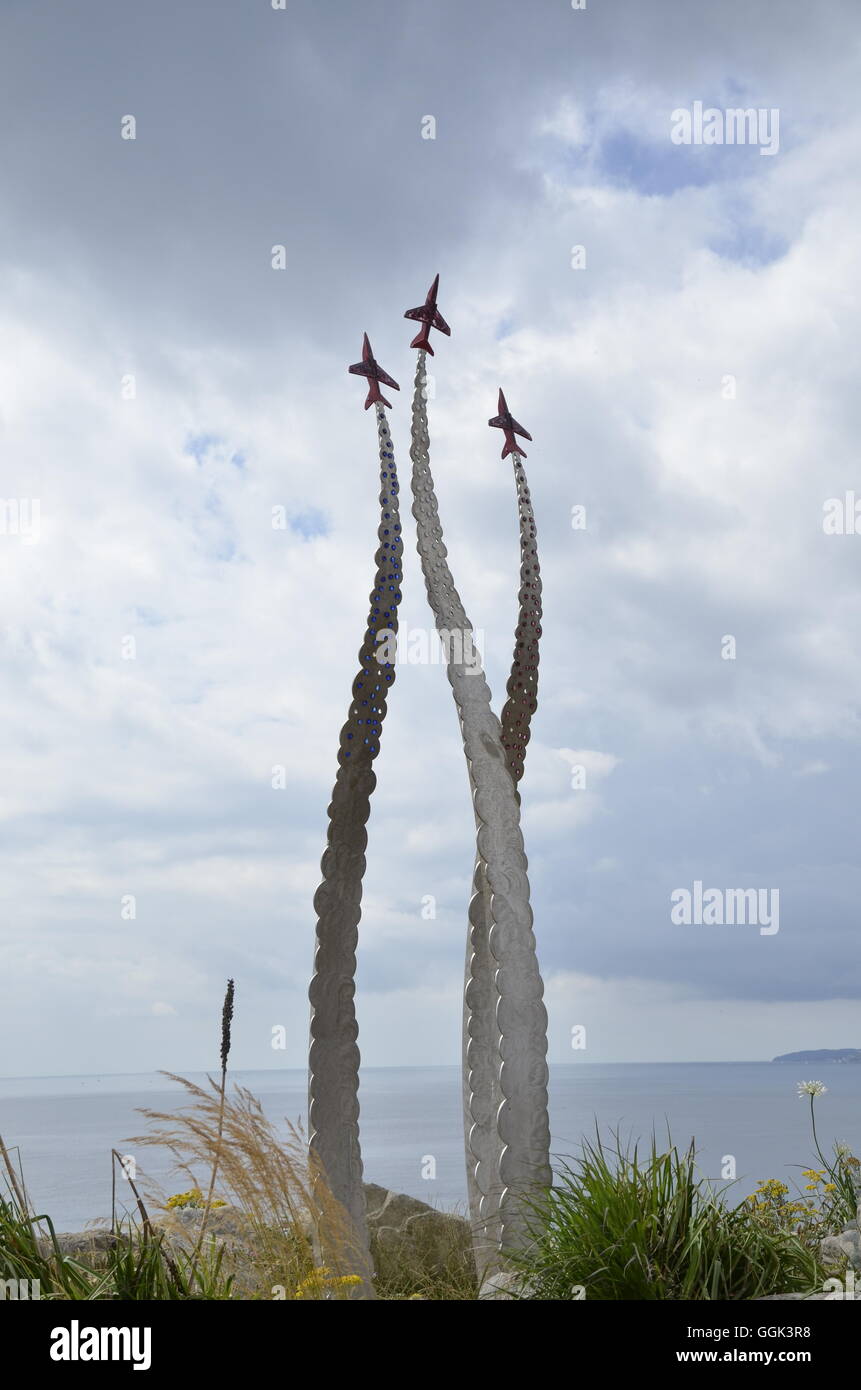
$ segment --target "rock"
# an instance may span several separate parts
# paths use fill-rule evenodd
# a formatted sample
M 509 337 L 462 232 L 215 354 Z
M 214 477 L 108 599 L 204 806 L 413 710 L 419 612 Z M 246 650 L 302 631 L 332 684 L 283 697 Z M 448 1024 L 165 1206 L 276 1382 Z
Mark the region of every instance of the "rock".
M 418 1218 L 451 1221 L 463 1221 L 462 1218 L 441 1212 L 421 1200 L 389 1190 L 371 1182 L 363 1184 L 366 1203 L 368 1226 L 377 1229 L 386 1228 L 401 1229 L 408 1223 Z
M 253 1293 L 259 1282 L 254 1264 L 255 1236 L 252 1224 L 242 1210 L 229 1206 L 213 1207 L 210 1212 L 201 1249 L 204 1255 L 223 1250 L 236 1289 L 248 1293 Z M 203 1207 L 185 1207 L 158 1213 L 156 1220 L 157 1230 L 164 1233 L 166 1247 L 174 1251 L 179 1250 L 188 1255 L 194 1251 L 198 1242 L 203 1215 Z
M 437 1210 L 421 1200 L 367 1182 L 364 1186 L 369 1234 L 372 1243 L 380 1250 L 402 1249 L 418 1260 L 427 1270 L 444 1265 L 453 1257 L 464 1256 L 471 1248 L 470 1229 L 467 1221 L 458 1215 Z
M 499 1271 L 487 1277 L 481 1285 L 479 1296 L 479 1300 L 506 1300 L 519 1299 L 528 1295 L 528 1287 L 524 1282 L 523 1277 L 517 1274 Z
M 371 1258 L 377 1288 L 385 1298 L 440 1298 L 440 1290 L 445 1289 L 444 1297 L 474 1299 L 476 1295 L 475 1271 L 469 1222 L 460 1216 L 438 1210 L 415 1198 L 389 1191 L 374 1184 L 365 1185 Z
M 94 1227 L 80 1232 L 63 1232 L 55 1234 L 57 1245 L 63 1255 L 85 1260 L 102 1255 L 118 1243 L 119 1238 L 108 1229 L 103 1227 Z M 54 1244 L 50 1237 L 39 1235 L 37 1239 L 38 1248 L 44 1257 L 54 1252 Z
M 848 1261 L 848 1266 L 857 1273 L 861 1273 L 861 1176 L 855 1176 L 852 1181 L 857 1204 L 856 1209 L 856 1219 L 837 1234 L 824 1237 L 820 1243 L 820 1254 L 825 1264 L 841 1265 L 844 1260 Z
M 254 1235 L 248 1218 L 238 1209 L 230 1206 L 212 1208 L 207 1222 L 205 1238 L 224 1242 L 230 1245 L 248 1245 Z M 203 1207 L 173 1208 L 158 1214 L 155 1224 L 166 1232 L 172 1243 L 193 1249 L 198 1237 L 203 1216 Z
M 856 1225 L 846 1227 L 841 1233 L 824 1237 L 820 1243 L 820 1251 L 823 1261 L 828 1265 L 841 1263 L 844 1258 L 848 1260 L 850 1266 L 854 1268 L 857 1272 L 861 1272 L 861 1232 Z

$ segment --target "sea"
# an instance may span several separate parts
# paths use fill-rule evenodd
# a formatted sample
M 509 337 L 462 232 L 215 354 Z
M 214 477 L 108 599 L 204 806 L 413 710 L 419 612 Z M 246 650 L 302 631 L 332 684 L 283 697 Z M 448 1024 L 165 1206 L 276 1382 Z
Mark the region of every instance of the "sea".
M 797 1097 L 799 1080 L 822 1080 L 828 1091 L 815 1102 L 819 1144 L 827 1156 L 839 1141 L 861 1156 L 861 1064 L 817 1064 L 811 1077 L 799 1066 L 774 1063 L 740 1063 L 572 1064 L 550 1067 L 550 1109 L 553 1159 L 557 1167 L 577 1157 L 584 1139 L 649 1143 L 653 1132 L 662 1150 L 669 1134 L 679 1149 L 695 1142 L 700 1175 L 722 1186 L 736 1172 L 726 1200 L 743 1200 L 762 1178 L 780 1178 L 793 1190 L 803 1186 L 802 1169 L 819 1164 L 811 1135 L 809 1100 Z M 74 1230 L 109 1217 L 111 1208 L 111 1149 L 133 1156 L 144 1190 L 164 1197 L 188 1187 L 187 1179 L 175 1171 L 170 1154 L 147 1146 L 132 1151 L 128 1139 L 148 1129 L 140 1107 L 169 1112 L 187 1103 L 184 1090 L 160 1073 L 0 1079 L 0 1133 L 16 1165 L 20 1161 L 30 1198 L 38 1214 L 48 1213 L 57 1231 Z M 361 1141 L 366 1180 L 422 1199 L 442 1209 L 466 1211 L 459 1067 L 363 1068 L 361 1079 Z M 276 1124 L 304 1123 L 306 1076 L 302 1070 L 272 1069 L 232 1073 L 232 1079 L 253 1092 Z M 120 1174 L 117 1191 L 120 1208 L 132 1209 L 131 1193 Z M 206 1084 L 203 1073 L 190 1073 L 189 1079 Z

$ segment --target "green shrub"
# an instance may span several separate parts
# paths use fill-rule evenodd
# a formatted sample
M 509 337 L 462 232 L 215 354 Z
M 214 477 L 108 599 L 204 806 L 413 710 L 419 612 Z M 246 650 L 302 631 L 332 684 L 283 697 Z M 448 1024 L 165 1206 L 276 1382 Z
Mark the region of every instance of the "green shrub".
M 777 1292 L 807 1291 L 820 1286 L 824 1273 L 813 1250 L 795 1232 L 756 1218 L 748 1205 L 730 1208 L 710 1185 L 696 1178 L 693 1146 L 682 1154 L 674 1147 L 659 1153 L 653 1136 L 648 1156 L 642 1157 L 637 1146 L 622 1148 L 616 1135 L 614 1147 L 586 1141 L 581 1156 L 564 1167 L 547 1195 L 530 1209 L 531 1247 L 517 1260 L 525 1297 L 541 1299 L 656 1300 L 743 1300 Z

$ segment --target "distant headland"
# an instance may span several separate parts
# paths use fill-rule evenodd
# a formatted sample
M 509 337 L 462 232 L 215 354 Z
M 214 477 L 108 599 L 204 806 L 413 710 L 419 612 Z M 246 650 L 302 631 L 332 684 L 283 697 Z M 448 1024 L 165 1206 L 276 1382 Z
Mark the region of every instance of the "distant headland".
M 799 1051 L 781 1055 L 771 1059 L 775 1063 L 791 1064 L 800 1063 L 861 1063 L 861 1049 L 849 1048 L 845 1049 L 824 1049 Z

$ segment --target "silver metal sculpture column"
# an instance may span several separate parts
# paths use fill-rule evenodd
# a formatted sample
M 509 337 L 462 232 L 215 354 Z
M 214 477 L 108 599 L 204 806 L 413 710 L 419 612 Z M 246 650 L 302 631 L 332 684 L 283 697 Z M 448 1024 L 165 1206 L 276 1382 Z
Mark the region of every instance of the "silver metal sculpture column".
M 479 1269 L 486 1267 L 499 1250 L 500 1236 L 496 1216 L 501 1195 L 499 1168 L 502 1145 L 495 1120 L 499 1107 L 499 1037 L 496 1016 L 495 963 L 490 951 L 491 893 L 485 861 L 477 850 L 473 878 L 473 892 L 468 911 L 462 1029 L 462 1096 L 467 1187 L 473 1244 Z M 404 316 L 424 325 L 409 346 L 419 349 L 413 415 L 413 446 L 427 441 L 425 352 L 434 355 L 430 340 L 431 328 L 450 336 L 450 329 L 437 308 L 439 276 L 435 277 L 424 304 L 408 311 Z M 468 632 L 471 643 L 472 629 L 449 575 L 435 587 L 432 602 L 438 625 L 450 622 L 447 634 Z M 424 567 L 423 541 L 420 533 L 419 548 Z M 469 761 L 470 791 L 475 792 Z M 476 813 L 476 834 L 480 824 Z M 447 663 L 453 653 L 449 646 Z
M 501 714 L 502 738 L 510 771 L 516 785 L 523 776 L 531 719 L 537 708 L 538 672 L 542 611 L 541 595 L 542 591 L 535 519 L 523 460 L 527 457 L 514 438 L 516 433 L 531 441 L 531 436 L 510 416 L 503 393 L 500 388 L 498 406 L 499 414 L 488 422 L 490 426 L 503 429 L 506 436 L 501 458 L 511 455 L 517 496 L 521 554 L 519 608 L 511 673 L 506 687 L 508 698 Z
M 481 1025 L 492 1015 L 492 991 L 495 983 L 498 1046 L 481 1039 L 482 1085 L 477 1089 L 469 1079 L 471 1115 L 481 1099 L 498 1087 L 499 1105 L 494 1116 L 471 1121 L 469 1141 L 472 1192 L 478 1191 L 479 1216 L 497 1258 L 520 1246 L 526 1234 L 522 1196 L 550 1184 L 549 1129 L 547 1112 L 546 1013 L 536 955 L 517 794 L 503 748 L 500 722 L 491 707 L 491 698 L 466 617 L 449 568 L 430 467 L 426 404 L 426 359 L 428 326 L 437 326 L 436 280 L 424 307 L 407 315 L 424 321 L 425 328 L 412 345 L 419 348 L 412 412 L 411 478 L 420 557 L 431 609 L 447 650 L 447 671 L 459 717 L 476 816 L 478 859 L 486 868 L 487 885 L 478 892 L 487 905 L 489 957 L 473 975 L 477 987 L 486 993 L 471 1017 Z
M 486 864 L 477 853 L 469 912 L 464 991 L 463 1044 L 463 1094 L 468 1190 L 474 1245 L 479 1263 L 496 1238 L 495 1211 L 500 1193 L 488 1186 L 499 1166 L 501 1147 L 495 1118 L 501 1101 L 499 1078 L 500 1037 L 496 1014 L 498 1000 L 493 956 L 490 948 L 491 896 Z M 499 415 L 487 423 L 506 431 L 502 457 L 512 454 L 518 506 L 521 555 L 519 609 L 512 665 L 501 719 L 503 748 L 518 799 L 517 784 L 523 774 L 531 717 L 536 710 L 541 612 L 541 586 L 535 522 L 522 456 L 517 450 L 514 432 L 532 438 L 508 413 L 504 395 L 499 391 Z
M 354 1002 L 356 959 L 370 799 L 377 781 L 372 766 L 379 749 L 388 691 L 395 679 L 394 663 L 380 658 L 379 633 L 396 633 L 402 581 L 402 539 L 394 452 L 379 382 L 400 388 L 375 362 L 365 334 L 362 361 L 348 370 L 369 379 L 370 387 L 364 408 L 375 405 L 379 445 L 381 490 L 376 575 L 348 718 L 340 734 L 337 773 L 330 806 L 327 846 L 321 862 L 322 881 L 313 901 L 317 918 L 314 972 L 309 991 L 311 1006 L 309 1065 L 309 1140 L 329 1188 L 349 1216 L 353 1248 L 364 1280 L 363 1295 L 372 1297 L 358 1117 L 359 1052 Z

